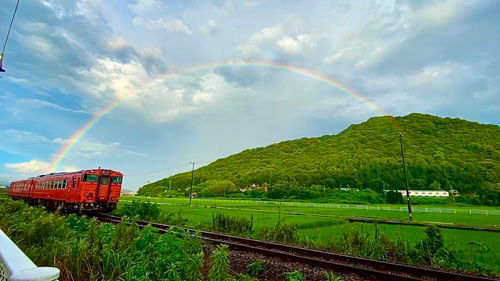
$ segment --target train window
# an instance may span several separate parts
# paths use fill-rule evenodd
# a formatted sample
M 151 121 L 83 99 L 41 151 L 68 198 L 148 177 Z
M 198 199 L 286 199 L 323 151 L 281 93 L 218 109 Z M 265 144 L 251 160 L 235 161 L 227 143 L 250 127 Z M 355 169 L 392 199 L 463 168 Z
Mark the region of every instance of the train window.
M 108 184 L 109 178 L 105 177 L 101 178 L 101 184 Z
M 122 178 L 120 177 L 112 177 L 112 183 L 121 183 L 122 182 Z
M 88 174 L 84 176 L 84 181 L 89 182 L 97 182 L 98 180 L 98 176 L 96 175 L 90 175 Z

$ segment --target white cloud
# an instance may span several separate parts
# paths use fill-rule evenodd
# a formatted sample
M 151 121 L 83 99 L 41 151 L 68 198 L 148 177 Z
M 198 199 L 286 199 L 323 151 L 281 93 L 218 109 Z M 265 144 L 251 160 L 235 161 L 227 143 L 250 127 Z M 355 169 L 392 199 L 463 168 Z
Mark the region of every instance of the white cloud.
M 136 61 L 131 61 L 124 63 L 108 58 L 101 58 L 95 60 L 92 68 L 85 70 L 79 70 L 79 73 L 85 82 L 82 86 L 86 88 L 86 92 L 96 97 L 102 98 L 103 97 L 110 101 L 119 98 L 121 99 L 129 97 L 135 94 L 144 83 L 152 79 L 147 73 L 142 64 Z M 114 96 L 110 96 L 110 90 L 113 95 Z
M 297 36 L 297 40 L 304 45 L 310 47 L 314 46 L 314 41 L 312 35 L 308 34 L 301 34 Z
M 57 60 L 61 53 L 60 49 L 50 41 L 43 37 L 35 35 L 28 35 L 25 39 L 25 46 L 31 49 L 34 54 L 43 60 Z
M 122 48 L 131 46 L 131 42 L 126 39 L 122 37 L 117 36 L 115 36 L 110 39 L 110 40 L 107 41 L 109 48 L 113 50 L 117 50 L 122 49 Z
M 6 79 L 11 81 L 17 84 L 28 84 L 31 82 L 28 79 L 12 77 L 8 76 L 10 77 L 5 77 Z
M 461 66 L 455 64 L 449 63 L 445 63 L 447 64 L 431 65 L 427 66 L 415 73 L 408 75 L 406 78 L 409 83 L 420 86 L 430 86 L 437 83 L 442 84 L 450 78 L 450 75 L 458 71 Z
M 56 138 L 52 140 L 52 143 L 60 144 L 64 144 L 68 143 L 72 141 L 74 141 L 74 139 L 66 139 L 60 138 Z
M 135 17 L 132 24 L 145 26 L 148 30 L 164 30 L 170 33 L 183 33 L 190 34 L 191 32 L 187 26 L 180 20 L 175 18 L 170 18 L 166 20 L 162 18 L 156 19 L 157 20 L 144 21 L 142 17 Z
M 157 0 L 137 0 L 135 4 L 129 4 L 128 7 L 129 9 L 137 14 L 142 14 L 155 11 L 162 8 L 163 6 L 162 2 Z
M 283 27 L 281 26 L 278 26 L 274 27 L 269 27 L 263 28 L 258 32 L 254 33 L 251 38 L 252 41 L 257 42 L 267 41 L 276 39 L 282 35 L 283 33 Z
M 83 141 L 79 141 L 73 148 L 69 153 L 68 158 L 80 158 L 87 159 L 103 157 L 111 156 L 118 157 L 126 155 L 133 156 L 146 156 L 145 154 L 134 151 L 129 149 L 125 147 L 119 142 L 114 142 L 107 144 L 99 142 Z M 51 142 L 54 143 L 64 145 L 74 141 L 73 139 L 56 138 Z
M 414 20 L 419 22 L 422 25 L 429 27 L 446 24 L 450 22 L 455 21 L 460 15 L 462 11 L 460 8 L 465 2 L 458 0 L 448 0 L 446 1 L 438 2 L 434 4 L 424 6 L 420 9 L 416 11 L 414 16 Z
M 27 173 L 43 172 L 46 171 L 50 167 L 50 163 L 34 160 L 32 160 L 28 162 L 16 163 L 6 163 L 5 166 L 8 169 L 13 170 L 18 172 Z
M 214 34 L 217 32 L 218 28 L 218 24 L 213 20 L 209 20 L 207 24 L 208 25 L 202 26 L 201 25 L 200 30 L 203 34 L 208 35 Z
M 283 53 L 291 55 L 296 55 L 302 52 L 302 46 L 300 42 L 290 37 L 286 36 L 277 42 L 277 46 L 280 48 Z
M 35 143 L 46 142 L 49 140 L 44 136 L 40 135 L 34 132 L 24 131 L 19 131 L 14 129 L 10 129 L 6 131 L 5 132 L 5 133 L 13 137 L 13 140 L 17 142 L 24 142 Z
M 196 114 L 200 114 L 205 111 L 217 106 L 220 101 L 231 92 L 232 87 L 225 81 L 223 77 L 212 72 L 201 75 L 197 75 L 184 77 L 174 77 L 157 82 L 137 94 L 127 101 L 126 105 L 140 113 L 143 116 L 157 123 L 166 123 L 173 122 L 181 118 Z
M 88 112 L 81 110 L 76 110 L 67 108 L 45 101 L 37 99 L 21 99 L 20 102 L 24 105 L 25 105 L 29 106 L 33 108 L 37 108 L 46 107 L 59 110 L 68 112 L 81 113 L 88 113 Z
M 251 59 L 256 57 L 260 55 L 260 48 L 255 45 L 250 45 L 242 45 L 237 47 L 237 49 L 240 55 L 243 59 Z
M 259 5 L 259 1 L 248 0 L 244 0 L 246 1 L 243 1 L 243 4 L 245 8 L 250 9 L 254 8 Z
M 314 45 L 313 37 L 311 35 L 307 34 L 301 34 L 296 37 L 296 39 L 294 39 L 288 36 L 283 37 L 281 40 L 277 41 L 277 45 L 283 53 L 290 55 L 297 55 L 303 52 L 305 46 L 306 47 L 313 47 Z

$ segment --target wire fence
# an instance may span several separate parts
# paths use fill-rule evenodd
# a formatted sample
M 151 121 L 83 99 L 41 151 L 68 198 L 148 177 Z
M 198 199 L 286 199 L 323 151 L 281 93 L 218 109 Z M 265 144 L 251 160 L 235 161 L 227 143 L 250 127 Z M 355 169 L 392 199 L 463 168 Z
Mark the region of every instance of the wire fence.
M 218 199 L 193 199 L 193 201 L 203 202 L 226 203 L 251 204 L 267 204 L 298 207 L 311 207 L 326 208 L 349 209 L 367 210 L 388 211 L 392 211 L 407 212 L 409 208 L 405 207 L 377 206 L 364 205 L 344 204 L 311 203 L 305 202 L 283 202 L 273 201 L 251 200 Z M 467 209 L 445 208 L 412 207 L 412 212 L 427 213 L 456 214 L 483 215 L 500 215 L 500 210 L 484 209 Z M 166 200 L 172 200 L 187 201 L 187 198 L 169 198 Z M 156 199 L 166 199 L 164 198 L 153 198 Z

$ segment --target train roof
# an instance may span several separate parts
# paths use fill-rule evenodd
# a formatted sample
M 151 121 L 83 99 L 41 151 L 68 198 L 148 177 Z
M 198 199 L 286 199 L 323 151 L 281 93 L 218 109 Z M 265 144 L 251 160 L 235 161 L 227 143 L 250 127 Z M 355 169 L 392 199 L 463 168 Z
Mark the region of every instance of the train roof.
M 29 179 L 37 179 L 52 176 L 59 176 L 73 174 L 77 174 L 88 171 L 93 172 L 93 171 L 102 170 L 111 171 L 115 172 L 119 174 L 123 174 L 120 172 L 109 169 L 103 169 L 99 168 L 97 169 L 90 169 L 75 171 L 69 172 L 65 172 L 51 173 L 28 178 Z

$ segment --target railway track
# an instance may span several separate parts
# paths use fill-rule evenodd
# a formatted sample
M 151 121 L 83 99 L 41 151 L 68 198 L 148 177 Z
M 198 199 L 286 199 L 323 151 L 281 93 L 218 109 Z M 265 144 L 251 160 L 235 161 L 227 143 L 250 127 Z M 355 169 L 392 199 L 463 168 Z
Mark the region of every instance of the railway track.
M 242 251 L 258 253 L 265 256 L 278 258 L 284 260 L 317 266 L 340 273 L 352 274 L 353 273 L 370 280 L 496 280 L 485 277 L 465 275 L 456 273 L 417 267 L 351 256 L 275 243 L 211 232 L 203 231 L 199 231 L 203 240 L 216 244 L 226 244 L 232 249 Z M 161 232 L 164 233 L 178 228 L 174 226 L 144 221 L 136 221 L 140 228 L 150 224 Z M 121 217 L 102 214 L 95 215 L 100 221 L 114 223 L 121 223 Z M 185 231 L 196 232 L 197 230 L 187 228 L 183 228 Z

